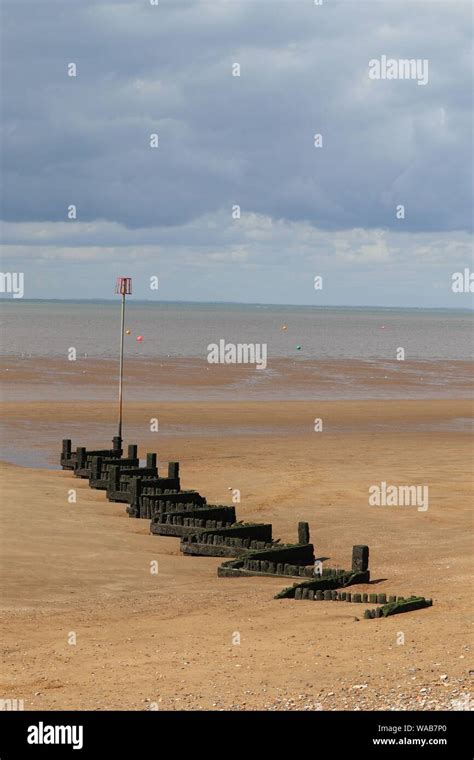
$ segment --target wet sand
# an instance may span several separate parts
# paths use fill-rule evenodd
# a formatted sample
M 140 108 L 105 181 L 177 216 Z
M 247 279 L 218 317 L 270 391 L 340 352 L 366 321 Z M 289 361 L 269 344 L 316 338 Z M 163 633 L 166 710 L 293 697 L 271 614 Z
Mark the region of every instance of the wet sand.
M 125 361 L 124 398 L 135 401 L 166 400 L 289 400 L 411 399 L 440 398 L 470 398 L 473 391 L 474 361 L 419 361 L 326 359 L 314 360 L 302 356 L 294 359 L 270 359 L 266 370 L 257 370 L 254 365 L 209 365 L 205 359 L 190 359 L 168 358 L 148 360 L 144 358 Z M 1 398 L 6 401 L 25 400 L 115 400 L 118 362 L 78 355 L 76 361 L 54 358 L 3 357 L 0 362 Z

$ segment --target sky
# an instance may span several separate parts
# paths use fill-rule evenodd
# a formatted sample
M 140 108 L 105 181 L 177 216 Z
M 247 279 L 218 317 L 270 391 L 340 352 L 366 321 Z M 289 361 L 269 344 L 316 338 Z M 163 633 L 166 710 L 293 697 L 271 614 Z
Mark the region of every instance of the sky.
M 112 0 L 2 0 L 2 272 L 23 272 L 25 298 L 113 298 L 116 275 L 132 276 L 135 296 L 142 299 L 365 306 L 472 307 L 472 292 L 452 292 L 453 274 L 474 271 L 472 236 L 472 5 L 461 0 L 321 0 L 193 0 Z M 371 61 L 381 62 L 386 59 L 413 59 L 426 66 L 427 79 L 402 77 L 402 69 L 391 78 L 370 78 Z M 159 277 L 159 290 L 150 290 L 150 278 Z

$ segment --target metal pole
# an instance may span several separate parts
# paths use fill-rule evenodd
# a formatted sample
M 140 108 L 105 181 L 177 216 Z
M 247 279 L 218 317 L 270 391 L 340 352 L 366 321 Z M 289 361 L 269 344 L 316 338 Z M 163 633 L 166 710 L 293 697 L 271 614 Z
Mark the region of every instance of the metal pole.
M 118 435 L 120 442 L 120 447 L 122 442 L 122 395 L 123 373 L 123 360 L 124 338 L 124 330 L 125 308 L 125 293 L 122 293 L 121 322 L 120 356 L 119 386 L 119 412 Z

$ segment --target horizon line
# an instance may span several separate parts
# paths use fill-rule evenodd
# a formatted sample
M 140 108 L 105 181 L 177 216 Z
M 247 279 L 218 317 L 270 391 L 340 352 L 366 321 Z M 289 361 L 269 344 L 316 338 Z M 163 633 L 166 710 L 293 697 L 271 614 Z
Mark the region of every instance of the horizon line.
M 367 309 L 388 310 L 392 309 L 409 310 L 435 310 L 469 312 L 474 311 L 474 307 L 464 306 L 460 307 L 450 306 L 433 306 L 369 305 L 341 304 L 304 304 L 263 302 L 217 301 L 167 300 L 162 300 L 138 298 L 133 302 L 138 303 L 163 305 L 164 304 L 218 305 L 255 306 L 262 306 L 325 309 Z M 111 303 L 118 302 L 117 298 L 107 298 L 103 297 L 87 298 L 29 298 L 15 299 L 11 297 L 0 297 L 0 303 L 20 300 L 24 302 L 43 302 L 76 303 L 99 302 Z

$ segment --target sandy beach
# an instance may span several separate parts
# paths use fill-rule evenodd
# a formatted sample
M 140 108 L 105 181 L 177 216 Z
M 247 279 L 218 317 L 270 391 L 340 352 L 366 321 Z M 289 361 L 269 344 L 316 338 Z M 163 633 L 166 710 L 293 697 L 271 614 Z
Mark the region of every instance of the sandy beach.
M 359 401 L 127 403 L 125 420 L 126 442 L 138 443 L 140 456 L 156 450 L 161 463 L 177 459 L 181 462 L 182 487 L 198 489 L 212 503 L 229 503 L 229 486 L 241 490 L 238 518 L 272 521 L 276 538 L 295 540 L 298 520 L 308 520 L 317 556 L 328 557 L 328 566 L 349 566 L 352 544 L 366 543 L 370 546 L 371 591 L 432 597 L 434 607 L 386 619 L 363 620 L 364 605 L 272 599 L 285 584 L 279 578 L 216 578 L 217 558 L 182 557 L 178 539 L 151 536 L 147 520 L 131 520 L 120 506 L 66 472 L 47 468 L 57 466 L 61 438 L 67 437 L 105 446 L 113 435 L 114 404 L 58 401 L 2 403 L 2 415 L 13 450 L 23 451 L 27 440 L 33 467 L 1 464 L 2 488 L 3 639 L 5 650 L 1 693 L 25 700 L 25 709 L 193 709 L 278 710 L 459 709 L 470 690 L 472 609 L 470 597 L 472 506 L 472 446 L 463 422 L 472 416 L 472 402 L 445 400 Z M 414 507 L 369 507 L 368 486 L 381 482 L 429 485 L 429 509 L 422 513 Z M 160 433 L 149 433 L 150 418 L 159 417 Z M 77 489 L 77 504 L 67 503 L 70 488 Z M 314 418 L 323 419 L 323 432 L 314 433 Z M 151 561 L 158 560 L 159 574 L 150 574 Z M 240 645 L 233 644 L 234 633 L 240 633 Z M 67 643 L 73 631 L 77 644 Z

